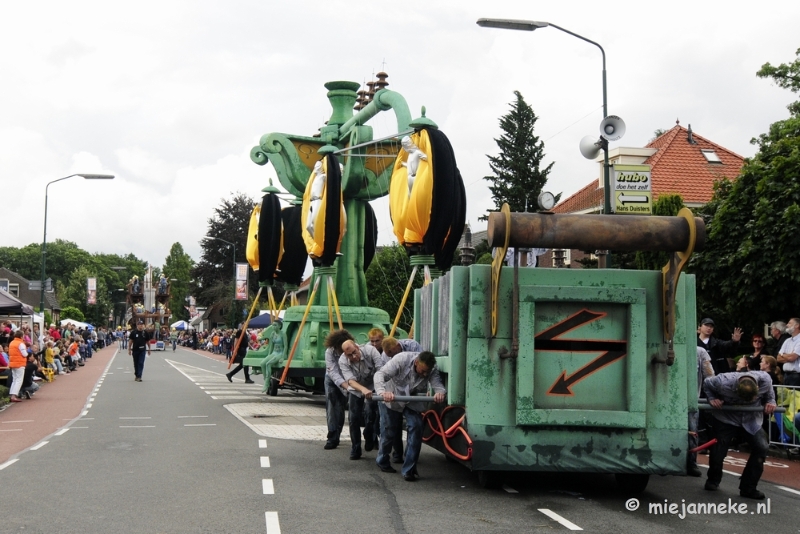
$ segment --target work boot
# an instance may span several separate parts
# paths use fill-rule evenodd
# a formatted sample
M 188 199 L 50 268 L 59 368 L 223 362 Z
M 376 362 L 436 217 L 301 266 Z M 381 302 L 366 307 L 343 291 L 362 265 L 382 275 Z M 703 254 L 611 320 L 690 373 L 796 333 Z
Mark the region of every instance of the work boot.
M 719 487 L 719 484 L 711 481 L 712 480 L 707 480 L 705 484 L 704 489 L 710 491 L 717 491 Z
M 749 489 L 740 489 L 740 496 L 756 500 L 765 500 L 765 494 L 755 488 L 751 488 Z

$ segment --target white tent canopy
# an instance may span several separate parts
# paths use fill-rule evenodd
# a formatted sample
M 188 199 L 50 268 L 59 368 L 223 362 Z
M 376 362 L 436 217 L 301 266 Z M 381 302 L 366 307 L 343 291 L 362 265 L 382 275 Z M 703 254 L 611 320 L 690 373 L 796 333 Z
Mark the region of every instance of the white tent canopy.
M 65 318 L 60 320 L 61 326 L 63 327 L 70 323 L 74 325 L 76 326 L 74 327 L 86 329 L 90 326 L 89 323 L 87 323 L 80 321 L 72 319 Z

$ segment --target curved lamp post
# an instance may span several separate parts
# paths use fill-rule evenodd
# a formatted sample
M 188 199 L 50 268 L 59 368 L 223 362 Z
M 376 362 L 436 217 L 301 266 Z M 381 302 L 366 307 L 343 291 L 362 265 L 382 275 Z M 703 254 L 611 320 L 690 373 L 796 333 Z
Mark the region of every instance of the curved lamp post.
M 601 45 L 596 42 L 549 22 L 509 19 L 480 18 L 476 23 L 482 27 L 527 31 L 533 31 L 539 28 L 552 27 L 596 46 L 600 49 L 602 56 L 602 80 L 603 102 L 603 118 L 608 117 L 607 102 L 606 59 L 604 50 Z M 610 173 L 608 150 L 608 142 L 603 140 L 602 146 L 604 153 L 604 199 L 603 214 L 611 214 Z M 600 256 L 600 268 L 610 266 L 610 254 Z
M 48 182 L 46 186 L 44 218 L 44 227 L 42 247 L 40 300 L 40 313 L 44 313 L 45 272 L 46 260 L 46 239 L 47 221 L 48 193 L 49 185 L 72 177 L 79 176 L 85 179 L 94 180 L 107 180 L 114 179 L 114 175 L 96 174 L 74 174 Z

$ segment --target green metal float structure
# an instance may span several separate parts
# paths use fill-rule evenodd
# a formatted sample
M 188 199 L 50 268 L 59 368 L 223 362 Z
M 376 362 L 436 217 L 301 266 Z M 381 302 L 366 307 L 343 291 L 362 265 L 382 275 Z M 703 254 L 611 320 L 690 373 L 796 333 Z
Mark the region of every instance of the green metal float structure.
M 380 327 L 388 331 L 391 324 L 387 311 L 369 307 L 364 266 L 364 243 L 367 221 L 366 202 L 387 195 L 397 144 L 397 140 L 373 141 L 373 128 L 365 123 L 380 112 L 391 111 L 395 114 L 398 134 L 412 131 L 415 126 L 436 125 L 424 117 L 413 122 L 405 98 L 398 93 L 384 88 L 377 91 L 369 102 L 355 114 L 352 109 L 358 98 L 359 83 L 347 81 L 334 81 L 324 84 L 333 112 L 316 137 L 271 132 L 262 136 L 259 145 L 251 149 L 251 160 L 259 165 L 272 164 L 281 183 L 299 201 L 302 197 L 314 164 L 327 154 L 338 152 L 343 165 L 342 186 L 347 223 L 340 256 L 332 267 L 316 267 L 311 282 L 312 288 L 318 278 L 332 276 L 344 326 L 360 344 L 368 341 L 367 332 L 374 327 Z M 290 387 L 322 391 L 322 379 L 325 371 L 324 340 L 330 329 L 327 292 L 323 288 L 315 296 L 288 372 Z M 305 310 L 303 305 L 286 309 L 284 324 L 290 347 L 294 344 Z M 262 360 L 262 356 L 245 358 L 244 364 L 256 366 Z M 273 387 L 270 392 L 274 394 L 278 391 Z
M 503 267 L 499 259 L 495 265 L 456 266 L 414 294 L 415 337 L 425 349 L 433 351 L 448 391 L 446 405 L 432 405 L 426 415 L 426 442 L 476 472 L 484 486 L 494 485 L 504 471 L 613 473 L 622 487 L 634 491 L 644 490 L 650 475 L 685 474 L 688 439 L 687 413 L 697 409 L 695 279 L 680 272 L 694 250 L 702 250 L 705 235 L 703 223 L 685 209 L 678 217 L 578 215 L 543 213 L 510 213 L 506 210 L 489 216 L 489 243 L 503 259 L 507 247 L 668 251 L 672 257 L 662 271 L 649 271 Z M 368 307 L 363 268 L 364 203 L 387 194 L 392 165 L 378 165 L 375 158 L 353 156 L 396 154 L 395 143 L 372 142 L 372 130 L 364 123 L 380 111 L 394 110 L 399 134 L 415 128 L 402 95 L 383 88 L 370 103 L 354 115 L 357 82 L 331 82 L 325 85 L 334 112 L 318 138 L 269 133 L 251 153 L 254 163 L 272 162 L 284 187 L 300 199 L 314 163 L 328 152 L 355 147 L 344 155 L 343 187 L 348 227 L 334 273 L 344 324 L 362 344 L 370 327 L 390 325 L 388 313 Z M 307 380 L 324 374 L 324 337 L 330 331 L 326 295 L 318 294 L 289 375 Z M 291 346 L 305 307 L 288 308 L 284 322 Z

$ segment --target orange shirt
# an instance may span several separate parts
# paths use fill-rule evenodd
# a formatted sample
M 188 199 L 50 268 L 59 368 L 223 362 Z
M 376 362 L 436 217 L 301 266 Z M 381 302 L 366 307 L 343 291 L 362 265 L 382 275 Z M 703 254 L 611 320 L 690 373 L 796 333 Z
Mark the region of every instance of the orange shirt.
M 21 338 L 14 338 L 9 345 L 9 368 L 16 368 L 25 367 L 27 362 L 27 352 L 24 356 L 19 346 L 24 343 Z

